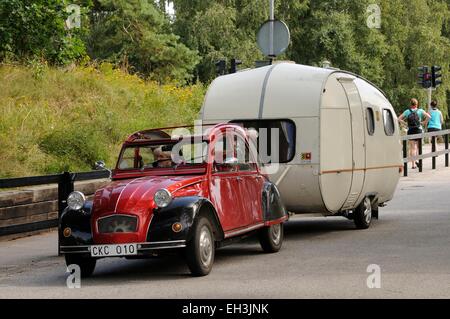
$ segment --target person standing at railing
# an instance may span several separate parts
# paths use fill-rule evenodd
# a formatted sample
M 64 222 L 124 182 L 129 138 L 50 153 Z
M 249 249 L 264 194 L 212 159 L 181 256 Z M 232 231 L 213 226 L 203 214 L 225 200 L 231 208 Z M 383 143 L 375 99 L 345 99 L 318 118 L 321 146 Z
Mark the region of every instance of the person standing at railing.
M 442 125 L 444 122 L 442 113 L 438 108 L 438 104 L 436 100 L 433 100 L 431 104 L 431 111 L 430 113 L 431 117 L 427 124 L 427 125 L 428 132 L 434 132 L 442 130 Z
M 422 122 L 423 123 L 432 116 L 422 109 L 419 108 L 419 104 L 416 98 L 411 99 L 411 103 L 410 107 L 401 114 L 398 119 L 400 123 L 402 123 L 408 127 L 408 135 L 423 134 Z M 419 151 L 418 149 L 418 145 L 421 138 L 409 140 L 409 157 L 413 157 L 418 156 Z M 415 169 L 418 163 L 413 160 L 412 163 L 412 169 Z

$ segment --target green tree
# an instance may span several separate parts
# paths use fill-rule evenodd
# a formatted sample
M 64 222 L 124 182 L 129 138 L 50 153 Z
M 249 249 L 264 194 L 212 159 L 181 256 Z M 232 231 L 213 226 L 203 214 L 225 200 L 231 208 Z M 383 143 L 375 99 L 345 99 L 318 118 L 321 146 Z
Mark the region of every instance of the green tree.
M 191 48 L 198 51 L 202 59 L 196 69 L 196 75 L 203 82 L 210 82 L 215 76 L 215 61 L 224 58 L 228 59 L 237 58 L 243 61 L 243 67 L 253 67 L 255 61 L 263 58 L 257 47 L 256 40 L 256 32 L 258 27 L 267 17 L 265 5 L 261 6 L 261 1 L 257 0 L 238 1 L 228 0 L 220 0 L 216 1 L 206 0 L 174 0 L 174 6 L 176 13 L 174 24 L 174 31 L 180 35 L 184 43 Z
M 0 3 L 0 61 L 11 60 L 22 60 L 38 58 L 42 58 L 53 64 L 66 64 L 83 58 L 86 53 L 85 47 L 82 36 L 86 30 L 84 27 L 67 30 L 65 22 L 71 12 L 66 12 L 68 2 L 61 0 L 2 0 Z M 85 8 L 89 8 L 89 1 L 79 1 Z
M 195 51 L 191 50 L 179 41 L 179 37 L 172 33 L 170 24 L 164 13 L 154 1 L 148 0 L 98 0 L 91 13 L 91 29 L 89 38 L 87 42 L 89 55 L 94 59 L 111 61 L 127 69 L 144 77 L 164 83 L 173 81 L 183 83 L 190 79 L 193 70 L 198 61 L 198 57 Z
M 433 97 L 439 100 L 444 113 L 447 114 L 447 96 L 450 89 L 450 83 L 444 79 L 449 70 L 449 22 L 450 16 L 448 0 L 413 0 L 409 1 L 397 0 L 381 0 L 377 1 L 357 0 L 344 0 L 340 1 L 326 0 L 311 0 L 306 10 L 293 20 L 286 16 L 286 20 L 291 29 L 297 30 L 292 37 L 292 45 L 288 53 L 289 58 L 303 64 L 318 65 L 325 59 L 331 60 L 333 66 L 360 74 L 376 84 L 383 89 L 398 112 L 402 111 L 408 104 L 411 97 L 418 97 L 426 109 L 426 92 L 417 85 L 418 66 L 425 65 L 443 65 L 444 84 L 433 93 Z M 367 9 L 370 4 L 378 4 L 381 10 L 381 29 L 369 28 L 366 22 L 368 15 Z
M 443 65 L 444 84 L 433 93 L 433 97 L 439 100 L 444 113 L 447 114 L 447 96 L 450 96 L 450 78 L 445 77 L 449 71 L 449 53 L 450 25 L 449 2 L 445 0 L 313 0 L 292 0 L 290 1 L 276 1 L 276 17 L 287 22 L 291 32 L 291 44 L 287 51 L 280 59 L 288 59 L 303 64 L 320 66 L 322 61 L 326 59 L 332 62 L 333 66 L 362 75 L 379 86 L 385 91 L 398 113 L 407 105 L 411 97 L 418 97 L 424 106 L 426 100 L 426 92 L 417 85 L 417 67 L 421 65 Z M 228 58 L 237 57 L 243 60 L 246 66 L 252 66 L 254 61 L 263 58 L 256 46 L 256 30 L 268 17 L 268 0 L 174 0 L 176 15 L 173 28 L 185 44 L 191 48 L 199 51 L 202 61 L 197 67 L 196 72 L 201 80 L 207 82 L 215 78 L 214 65 L 215 60 L 224 57 Z M 377 4 L 381 9 L 381 28 L 368 28 L 367 19 L 371 13 L 366 10 L 370 4 Z
M 382 31 L 386 36 L 388 47 L 388 53 L 384 61 L 384 66 L 386 77 L 383 87 L 396 108 L 400 112 L 407 106 L 411 97 L 418 97 L 422 107 L 426 108 L 426 91 L 420 88 L 417 82 L 418 67 L 422 65 L 442 65 L 444 76 L 449 73 L 450 49 L 449 38 L 443 35 L 444 26 L 449 24 L 450 14 L 447 2 L 438 0 L 429 1 L 421 0 L 413 0 L 406 2 L 400 0 L 390 1 L 384 0 L 380 2 L 383 9 L 383 20 Z M 449 78 L 444 78 L 444 84 L 433 93 L 433 98 L 438 99 L 444 114 L 447 115 L 447 93 L 450 89 Z
M 301 16 L 291 20 L 287 19 L 288 25 L 293 27 L 296 31 L 292 39 L 292 46 L 289 52 L 289 57 L 300 63 L 320 66 L 322 61 L 329 60 L 336 67 L 349 70 L 370 78 L 374 82 L 380 85 L 383 83 L 384 77 L 382 62 L 387 50 L 383 35 L 378 30 L 368 28 L 366 24 L 366 8 L 372 1 L 363 0 L 359 1 L 329 1 L 320 0 L 311 2 Z

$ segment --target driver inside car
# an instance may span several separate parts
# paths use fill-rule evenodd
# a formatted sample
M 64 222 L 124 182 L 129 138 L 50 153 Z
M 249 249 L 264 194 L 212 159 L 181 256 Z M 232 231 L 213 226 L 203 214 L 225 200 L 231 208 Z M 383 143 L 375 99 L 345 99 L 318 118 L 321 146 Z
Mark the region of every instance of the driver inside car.
M 166 149 L 165 147 L 159 147 L 153 150 L 155 162 L 153 163 L 153 167 L 158 168 L 170 168 L 174 165 L 173 164 L 171 156 L 171 151 Z

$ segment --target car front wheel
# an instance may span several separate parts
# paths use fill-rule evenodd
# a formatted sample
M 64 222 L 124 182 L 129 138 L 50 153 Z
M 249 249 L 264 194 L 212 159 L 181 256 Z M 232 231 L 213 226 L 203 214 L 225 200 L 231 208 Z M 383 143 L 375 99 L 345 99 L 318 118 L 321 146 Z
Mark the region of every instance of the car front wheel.
M 284 234 L 284 228 L 282 223 L 278 224 L 275 224 L 268 227 L 265 227 L 259 231 L 259 240 L 262 248 L 264 252 L 269 253 L 273 253 L 278 252 L 281 248 L 283 240 Z
M 204 276 L 209 274 L 213 266 L 215 253 L 215 243 L 211 224 L 208 219 L 204 217 L 200 217 L 200 218 L 194 227 L 193 234 L 193 238 L 189 241 L 185 251 L 187 264 L 191 272 L 195 276 Z
M 65 257 L 66 265 L 68 266 L 74 264 L 78 265 L 80 268 L 81 273 L 81 277 L 85 278 L 91 276 L 93 273 L 95 269 L 96 263 L 96 259 L 89 257 L 82 256 L 74 254 L 66 254 Z

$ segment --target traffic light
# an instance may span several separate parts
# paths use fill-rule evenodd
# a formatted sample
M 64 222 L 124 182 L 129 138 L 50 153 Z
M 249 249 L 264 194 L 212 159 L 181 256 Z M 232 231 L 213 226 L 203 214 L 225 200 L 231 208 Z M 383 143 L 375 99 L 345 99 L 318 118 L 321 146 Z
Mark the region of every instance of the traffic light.
M 431 87 L 432 87 L 432 76 L 429 72 L 429 70 L 428 66 L 424 66 L 417 68 L 419 69 L 418 80 L 419 78 L 418 84 L 427 89 Z
M 227 60 L 224 59 L 220 60 L 215 63 L 216 67 L 216 72 L 219 76 L 227 74 L 226 73 L 226 61 Z
M 242 64 L 242 61 L 237 59 L 234 59 L 234 57 L 231 61 L 230 74 L 235 73 L 237 73 L 238 69 L 238 66 Z
M 441 66 L 432 66 L 432 87 L 436 88 L 440 85 L 442 84 L 442 79 L 441 81 L 442 75 L 440 72 L 442 69 L 442 67 Z

